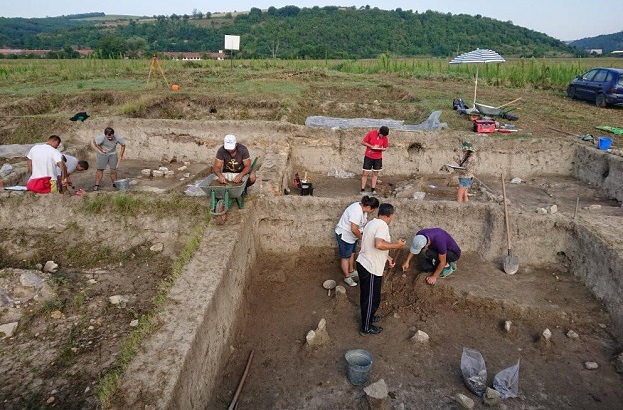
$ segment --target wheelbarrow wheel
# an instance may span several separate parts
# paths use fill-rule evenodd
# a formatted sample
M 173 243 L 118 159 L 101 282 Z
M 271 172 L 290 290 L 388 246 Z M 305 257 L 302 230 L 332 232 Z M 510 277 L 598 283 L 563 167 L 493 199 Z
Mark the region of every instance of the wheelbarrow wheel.
M 226 213 L 226 208 L 225 203 L 223 199 L 219 199 L 216 203 L 215 207 L 215 211 L 214 214 L 218 216 L 217 220 L 219 220 L 223 223 L 226 219 L 227 214 Z

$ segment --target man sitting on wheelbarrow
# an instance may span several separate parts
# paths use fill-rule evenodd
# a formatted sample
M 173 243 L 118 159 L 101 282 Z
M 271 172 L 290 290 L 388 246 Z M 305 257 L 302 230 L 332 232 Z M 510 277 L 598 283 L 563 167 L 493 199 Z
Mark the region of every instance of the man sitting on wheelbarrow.
M 249 175 L 246 186 L 250 186 L 254 184 L 256 180 L 256 176 L 254 171 L 252 171 L 252 164 L 247 147 L 242 144 L 238 143 L 235 135 L 228 134 L 224 138 L 224 144 L 217 151 L 213 167 L 213 171 L 220 183 L 225 184 L 230 181 L 237 184 L 242 181 L 245 175 Z

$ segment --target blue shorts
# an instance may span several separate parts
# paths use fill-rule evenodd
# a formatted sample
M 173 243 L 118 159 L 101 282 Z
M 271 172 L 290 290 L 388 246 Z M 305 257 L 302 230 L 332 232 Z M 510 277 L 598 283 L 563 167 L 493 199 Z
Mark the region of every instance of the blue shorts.
M 469 188 L 472 186 L 473 182 L 473 178 L 463 178 L 459 177 L 459 186 L 465 188 Z
M 351 257 L 351 256 L 355 251 L 357 243 L 357 241 L 354 242 L 356 243 L 349 243 L 342 240 L 342 234 L 337 234 L 336 232 L 336 238 L 338 245 L 338 250 L 340 258 L 347 259 Z

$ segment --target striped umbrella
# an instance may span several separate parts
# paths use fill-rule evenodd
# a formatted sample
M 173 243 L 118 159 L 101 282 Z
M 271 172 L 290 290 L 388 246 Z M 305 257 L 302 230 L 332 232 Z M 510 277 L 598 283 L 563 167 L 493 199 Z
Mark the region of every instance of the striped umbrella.
M 464 53 L 456 57 L 450 61 L 450 64 L 466 64 L 473 63 L 477 64 L 484 63 L 496 63 L 505 62 L 505 59 L 501 55 L 494 51 L 489 49 L 477 49 L 470 52 Z M 478 79 L 478 65 L 477 67 L 475 80 L 474 101 L 474 105 L 476 102 L 476 98 Z

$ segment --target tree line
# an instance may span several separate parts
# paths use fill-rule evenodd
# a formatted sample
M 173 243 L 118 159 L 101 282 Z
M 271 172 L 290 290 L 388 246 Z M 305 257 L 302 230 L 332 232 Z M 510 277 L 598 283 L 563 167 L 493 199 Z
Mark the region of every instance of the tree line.
M 97 56 L 104 58 L 139 57 L 157 52 L 210 52 L 224 49 L 224 35 L 241 35 L 241 50 L 235 54 L 240 58 L 330 59 L 356 59 L 375 58 L 382 54 L 410 57 L 419 56 L 447 57 L 478 48 L 491 48 L 503 55 L 531 57 L 579 55 L 581 51 L 547 35 L 523 27 L 478 15 L 474 16 L 428 11 L 421 13 L 401 9 L 389 10 L 366 7 L 324 7 L 300 8 L 293 5 L 280 8 L 271 7 L 264 11 L 254 7 L 247 13 L 205 14 L 194 10 L 192 15 L 157 16 L 117 21 L 111 28 L 111 21 L 67 16 L 42 19 L 24 19 L 0 18 L 0 45 L 12 48 L 65 50 L 61 55 L 72 55 L 70 50 L 86 47 L 93 49 Z

